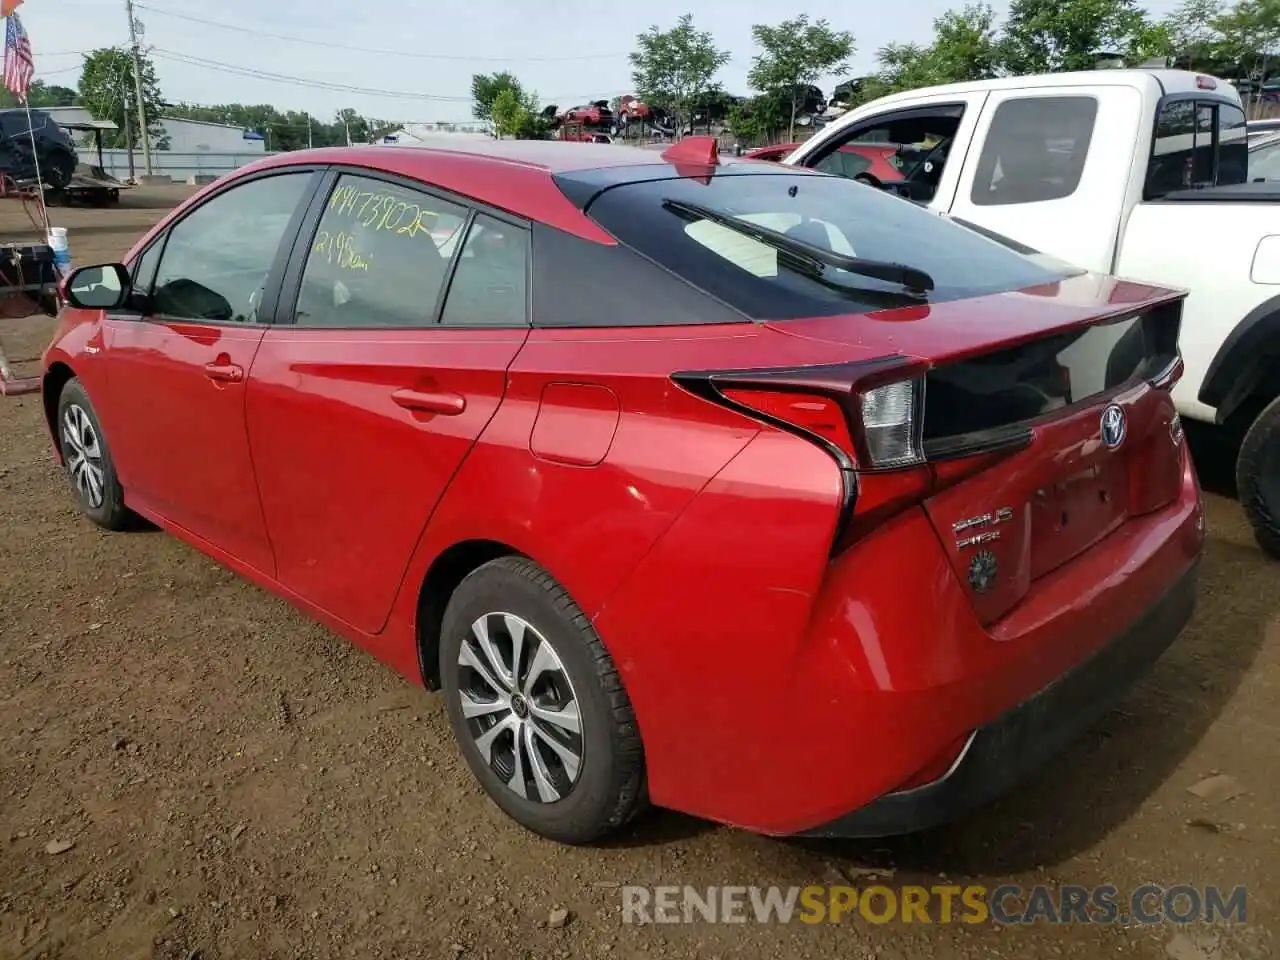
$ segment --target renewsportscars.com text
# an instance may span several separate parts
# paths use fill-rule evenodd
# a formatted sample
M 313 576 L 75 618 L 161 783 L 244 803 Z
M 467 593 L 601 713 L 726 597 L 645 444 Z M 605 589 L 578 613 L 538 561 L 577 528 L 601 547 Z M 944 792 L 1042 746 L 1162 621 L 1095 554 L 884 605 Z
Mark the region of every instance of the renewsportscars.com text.
M 1116 885 L 1047 887 L 952 885 L 886 887 L 821 886 L 791 887 L 726 886 L 697 888 L 689 886 L 621 887 L 623 923 L 811 923 L 865 922 L 869 923 L 980 924 L 991 921 L 1000 924 L 1139 924 L 1246 921 L 1246 888 L 1240 885 L 1228 891 L 1214 886 L 1177 885 L 1166 887 L 1148 884 L 1123 893 Z

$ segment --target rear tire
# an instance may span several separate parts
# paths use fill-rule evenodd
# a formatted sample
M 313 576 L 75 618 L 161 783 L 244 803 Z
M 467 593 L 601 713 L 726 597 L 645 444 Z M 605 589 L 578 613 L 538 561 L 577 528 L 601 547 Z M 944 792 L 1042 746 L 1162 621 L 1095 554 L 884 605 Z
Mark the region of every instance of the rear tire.
M 76 165 L 75 157 L 61 150 L 55 150 L 50 153 L 46 159 L 47 169 L 42 170 L 43 178 L 48 185 L 57 190 L 65 189 L 72 181 Z
M 633 711 L 614 664 L 590 622 L 555 579 L 529 559 L 508 556 L 487 563 L 466 577 L 451 597 L 444 616 L 440 646 L 440 674 L 452 729 L 469 767 L 491 798 L 513 819 L 536 834 L 566 844 L 591 843 L 622 827 L 648 804 L 643 751 Z
M 1264 408 L 1249 428 L 1242 443 L 1236 466 L 1236 477 L 1238 497 L 1260 547 L 1272 558 L 1280 559 L 1280 397 Z
M 59 399 L 56 426 L 64 467 L 82 513 L 97 525 L 112 531 L 121 531 L 129 528 L 135 519 L 124 503 L 123 491 L 119 482 L 106 438 L 93 405 L 78 378 L 72 378 L 64 385 Z

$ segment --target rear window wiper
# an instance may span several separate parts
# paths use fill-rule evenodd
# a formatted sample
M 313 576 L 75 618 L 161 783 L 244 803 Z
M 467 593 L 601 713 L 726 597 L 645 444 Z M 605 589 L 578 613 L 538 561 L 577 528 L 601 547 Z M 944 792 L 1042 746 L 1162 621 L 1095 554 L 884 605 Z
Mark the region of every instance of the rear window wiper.
M 665 198 L 663 207 L 686 218 L 704 219 L 754 239 L 782 253 L 817 266 L 827 266 L 891 283 L 898 283 L 914 294 L 922 296 L 935 286 L 933 278 L 924 270 L 900 264 L 843 255 L 828 249 L 801 241 L 769 228 L 763 227 L 699 204 Z

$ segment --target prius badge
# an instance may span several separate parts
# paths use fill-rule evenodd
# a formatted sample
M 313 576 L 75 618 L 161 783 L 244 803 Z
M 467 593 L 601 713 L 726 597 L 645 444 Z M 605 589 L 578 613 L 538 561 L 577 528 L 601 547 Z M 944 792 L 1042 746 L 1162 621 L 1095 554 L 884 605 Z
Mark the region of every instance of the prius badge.
M 1125 438 L 1127 429 L 1125 413 L 1121 407 L 1115 404 L 1110 404 L 1102 413 L 1100 423 L 1102 441 L 1107 448 L 1114 449 L 1120 446 Z

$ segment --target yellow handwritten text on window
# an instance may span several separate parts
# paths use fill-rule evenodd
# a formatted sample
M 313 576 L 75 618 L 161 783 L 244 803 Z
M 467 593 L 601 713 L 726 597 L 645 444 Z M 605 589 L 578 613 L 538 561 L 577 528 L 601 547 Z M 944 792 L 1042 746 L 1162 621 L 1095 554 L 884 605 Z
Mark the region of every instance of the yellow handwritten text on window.
M 312 253 L 317 256 L 323 256 L 327 262 L 343 270 L 368 271 L 370 263 L 370 255 L 360 253 L 355 246 L 355 239 L 351 234 L 343 232 L 333 232 L 320 230 L 312 247 Z
M 385 231 L 403 236 L 415 237 L 425 233 L 430 238 L 430 231 L 438 216 L 435 212 L 423 209 L 419 204 L 400 199 L 396 196 L 369 191 L 359 191 L 356 187 L 343 185 L 337 188 L 332 195 L 328 206 L 329 210 L 337 215 L 351 217 L 364 228 L 377 232 Z

